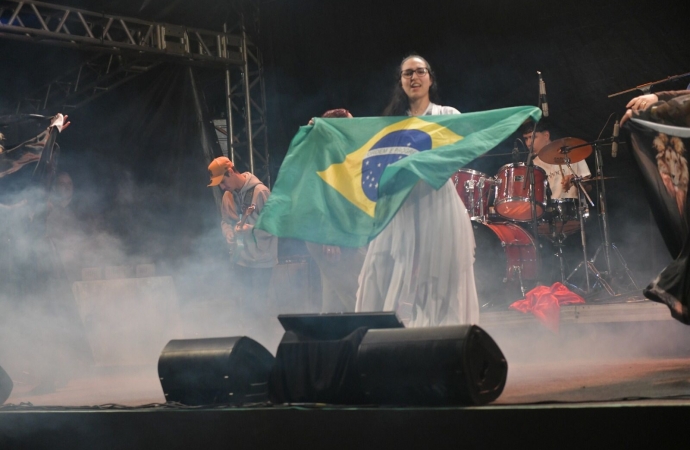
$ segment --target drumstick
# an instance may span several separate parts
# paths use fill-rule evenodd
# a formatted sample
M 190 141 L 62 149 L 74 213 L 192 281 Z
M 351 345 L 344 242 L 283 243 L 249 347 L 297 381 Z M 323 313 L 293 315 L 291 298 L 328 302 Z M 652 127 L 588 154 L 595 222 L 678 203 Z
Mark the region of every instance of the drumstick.
M 562 165 L 559 165 L 559 167 L 562 177 L 565 178 L 565 173 L 564 173 Z
M 562 183 L 563 185 L 564 188 L 566 186 L 564 185 L 566 176 L 563 170 L 563 166 L 559 164 L 559 168 L 563 179 Z

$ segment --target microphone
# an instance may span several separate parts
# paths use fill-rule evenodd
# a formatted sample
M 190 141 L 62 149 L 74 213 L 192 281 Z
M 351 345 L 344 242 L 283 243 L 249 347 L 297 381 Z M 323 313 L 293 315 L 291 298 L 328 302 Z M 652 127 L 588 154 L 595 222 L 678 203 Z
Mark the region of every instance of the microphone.
M 614 125 L 613 132 L 613 139 L 612 143 L 611 154 L 613 158 L 616 158 L 618 149 L 618 139 L 619 135 L 620 127 L 619 121 L 617 120 Z
M 539 99 L 541 106 L 543 117 L 548 117 L 549 115 L 548 103 L 546 93 L 545 83 L 542 78 L 541 72 L 537 72 L 539 77 Z
M 519 151 L 518 146 L 517 144 L 520 139 L 518 137 L 514 142 L 514 146 L 512 152 L 512 158 L 514 163 L 520 162 L 519 161 Z

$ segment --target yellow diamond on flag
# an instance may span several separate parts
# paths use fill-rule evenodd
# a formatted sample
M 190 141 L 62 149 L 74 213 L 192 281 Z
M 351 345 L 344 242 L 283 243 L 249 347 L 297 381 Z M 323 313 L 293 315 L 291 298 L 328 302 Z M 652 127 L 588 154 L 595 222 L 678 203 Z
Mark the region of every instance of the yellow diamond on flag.
M 464 138 L 441 125 L 426 121 L 418 117 L 411 117 L 392 124 L 384 128 L 371 137 L 367 143 L 357 150 L 348 154 L 343 162 L 333 164 L 323 171 L 317 172 L 318 176 L 342 195 L 350 202 L 371 217 L 375 216 L 376 201 L 378 197 L 378 182 L 386 166 L 392 164 L 405 157 L 418 152 L 430 150 L 455 143 Z

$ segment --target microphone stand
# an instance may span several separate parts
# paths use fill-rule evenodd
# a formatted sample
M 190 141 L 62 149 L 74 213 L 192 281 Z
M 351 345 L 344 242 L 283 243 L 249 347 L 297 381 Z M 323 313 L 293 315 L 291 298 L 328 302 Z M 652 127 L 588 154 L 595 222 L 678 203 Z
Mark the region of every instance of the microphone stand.
M 534 157 L 536 156 L 534 152 L 534 141 L 537 124 L 536 122 L 532 132 L 529 151 L 526 164 L 528 173 L 529 193 L 531 212 L 531 226 L 533 235 L 536 241 L 539 235 L 538 230 L 536 202 L 535 178 L 534 176 Z M 536 257 L 537 273 L 542 273 L 541 264 L 540 251 L 535 252 Z
M 590 271 L 605 288 L 611 293 L 610 287 L 602 278 L 600 274 L 593 265 L 588 262 L 587 251 L 587 244 L 584 220 L 584 213 L 586 209 L 586 205 L 582 206 L 586 201 L 594 208 L 594 204 L 581 183 L 581 177 L 576 174 L 570 163 L 570 159 L 567 152 L 563 162 L 574 176 L 571 180 L 578 190 L 578 200 L 580 204 L 578 213 L 580 224 L 580 231 L 581 243 L 583 251 L 583 262 L 578 265 L 567 279 L 568 282 L 570 278 L 579 268 L 584 262 L 585 266 L 585 272 L 586 294 L 590 294 L 590 279 L 589 277 Z M 573 286 L 571 283 L 567 283 Z
M 604 241 L 604 250 L 607 272 L 610 276 L 612 274 L 609 247 L 611 244 L 609 233 L 609 228 L 607 214 L 607 207 L 605 197 L 605 184 L 603 178 L 603 159 L 599 144 L 594 144 L 595 162 L 595 172 L 599 180 L 597 179 L 599 195 L 599 210 L 602 226 Z
M 602 275 L 596 268 L 594 264 L 599 253 L 603 246 L 607 270 L 605 273 L 609 279 L 613 281 L 613 274 L 611 266 L 610 248 L 614 250 L 618 258 L 634 288 L 638 289 L 633 276 L 617 247 L 610 240 L 604 177 L 603 174 L 603 160 L 600 148 L 601 144 L 613 142 L 618 137 L 610 137 L 570 147 L 564 147 L 560 150 L 566 154 L 566 164 L 573 174 L 574 173 L 569 160 L 567 153 L 574 149 L 591 145 L 593 146 L 595 155 L 595 171 L 599 196 L 599 216 L 601 221 L 604 241 L 597 250 L 591 261 L 588 261 L 585 241 L 584 228 L 584 218 L 581 210 L 579 215 L 581 224 L 581 234 L 583 246 L 585 270 L 587 287 L 586 294 L 590 293 L 589 274 L 590 270 L 594 274 L 598 282 L 611 296 L 615 296 L 616 293 L 612 286 L 600 275 Z M 581 184 L 581 177 L 575 176 L 572 180 L 593 208 L 594 204 L 584 188 Z M 578 270 L 579 266 L 568 276 L 568 281 L 574 273 Z
M 608 99 L 609 98 L 637 90 L 641 91 L 645 94 L 649 94 L 653 86 L 666 82 L 690 76 L 690 72 L 682 74 L 668 77 L 664 79 L 652 82 L 650 82 L 637 86 L 634 88 L 629 89 L 612 94 L 608 95 Z
M 538 121 L 534 125 L 531 136 L 529 152 L 526 163 L 528 175 L 531 221 L 532 235 L 537 243 L 539 236 L 538 229 L 536 199 L 535 179 L 534 172 L 534 157 L 536 156 L 534 150 L 534 143 Z M 545 113 L 542 103 L 543 98 L 541 94 L 542 81 L 541 72 L 538 71 L 539 79 L 539 88 L 538 107 Z M 542 263 L 540 255 L 541 251 L 536 251 L 535 254 L 537 274 L 542 274 Z M 547 111 L 545 115 L 549 115 Z

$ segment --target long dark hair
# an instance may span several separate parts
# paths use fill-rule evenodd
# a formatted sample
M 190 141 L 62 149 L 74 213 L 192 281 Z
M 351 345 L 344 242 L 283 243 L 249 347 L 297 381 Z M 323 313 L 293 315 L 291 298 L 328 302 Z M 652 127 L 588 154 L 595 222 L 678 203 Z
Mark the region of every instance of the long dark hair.
M 438 87 L 435 74 L 427 60 L 418 54 L 412 53 L 404 58 L 401 62 L 396 73 L 396 81 L 392 91 L 391 98 L 382 115 L 385 116 L 402 116 L 406 115 L 409 108 L 409 100 L 405 92 L 402 87 L 401 78 L 401 72 L 402 66 L 408 59 L 415 58 L 421 59 L 425 64 L 429 71 L 429 75 L 432 83 L 429 90 L 430 101 L 435 103 L 438 102 Z

